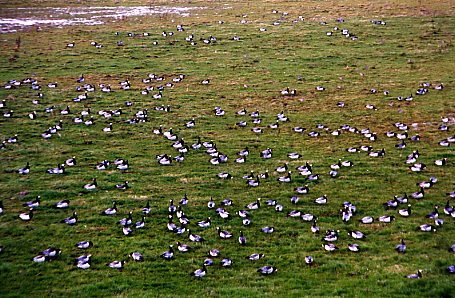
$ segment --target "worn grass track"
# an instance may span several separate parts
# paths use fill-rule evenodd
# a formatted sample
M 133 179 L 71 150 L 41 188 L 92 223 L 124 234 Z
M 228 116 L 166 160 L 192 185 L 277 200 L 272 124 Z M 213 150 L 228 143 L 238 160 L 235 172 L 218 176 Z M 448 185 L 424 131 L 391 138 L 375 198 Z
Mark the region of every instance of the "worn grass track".
M 453 142 L 448 148 L 437 143 L 454 135 L 454 10 L 451 2 L 386 1 L 246 1 L 173 1 L 172 5 L 205 7 L 185 17 L 167 14 L 147 17 L 129 17 L 105 25 L 31 29 L 1 35 L 0 98 L 7 100 L 0 116 L 1 137 L 7 148 L 0 151 L 0 186 L 4 212 L 0 216 L 0 292 L 2 296 L 222 296 L 428 296 L 454 296 L 453 277 L 445 269 L 453 263 L 453 252 L 447 252 L 455 238 L 453 217 L 441 213 L 455 182 Z M 190 150 L 183 162 L 161 167 L 154 156 L 164 154 L 178 156 L 170 141 L 152 132 L 161 125 L 191 145 L 198 140 L 215 142 L 219 151 L 229 157 L 227 164 L 211 165 L 205 150 Z M 190 202 L 183 209 L 190 219 L 190 229 L 207 240 L 200 245 L 166 230 L 169 199 L 177 202 L 187 193 Z M 395 196 L 418 191 L 416 184 L 431 177 L 439 178 L 420 200 L 410 199 L 413 214 L 408 218 L 399 216 L 396 209 L 387 209 L 382 205 Z M 148 200 L 152 208 L 144 230 L 135 230 L 132 236 L 124 236 L 117 222 L 132 210 L 135 223 Z M 221 268 L 217 256 L 204 279 L 196 279 L 189 274 L 200 267 L 213 247 L 234 261 L 232 268 Z M 242 219 L 234 213 L 260 198 L 277 200 L 285 208 L 281 214 L 263 203 L 260 209 L 250 211 L 251 226 L 242 226 Z M 31 104 L 38 91 L 31 90 L 29 83 L 10 90 L 3 88 L 10 81 L 29 77 L 38 81 L 44 95 L 39 105 Z M 399 132 L 396 122 L 407 124 L 409 136 L 420 135 L 420 141 L 406 140 L 406 149 L 394 148 L 400 140 L 384 136 L 387 131 Z M 424 217 L 438 204 L 444 224 L 433 233 L 418 231 L 418 226 L 435 221 Z M 182 73 L 186 78 L 163 91 L 160 101 L 139 93 L 146 87 L 166 84 Z M 339 250 L 330 254 L 321 247 L 323 233 L 330 229 L 340 230 Z M 73 102 L 81 73 L 96 89 L 86 101 Z M 311 223 L 285 215 L 293 209 L 316 215 L 322 234 L 314 235 L 310 230 Z M 159 256 L 178 240 L 194 247 L 190 253 L 176 253 L 174 260 L 166 261 Z M 22 205 L 39 195 L 43 199 L 30 222 L 22 222 L 17 216 L 28 210 Z M 233 206 L 225 207 L 233 217 L 225 221 L 206 205 L 212 198 L 219 208 L 223 199 L 233 199 Z M 100 161 L 126 158 L 131 166 L 124 172 L 112 166 L 102 172 L 94 169 Z M 36 263 L 30 260 L 48 247 L 61 248 L 62 254 L 52 262 Z M 165 1 L 118 1 L 110 3 L 89 0 L 88 5 L 171 5 Z M 271 177 L 256 187 L 247 187 L 243 176 L 268 170 Z M 345 149 L 369 144 L 375 150 L 386 149 L 384 158 L 369 157 L 366 152 L 348 153 Z M 412 172 L 404 161 L 416 149 L 422 155 L 417 159 L 428 166 L 421 172 Z M 132 251 L 142 252 L 144 262 L 129 261 L 119 271 L 105 265 L 115 260 L 126 260 Z M 348 223 L 342 223 L 340 209 L 344 201 L 351 201 L 359 210 Z M 64 176 L 44 173 L 74 155 L 77 159 L 76 167 L 67 167 Z M 294 168 L 311 162 L 314 174 L 320 174 L 320 182 L 309 182 Z M 342 129 L 338 137 L 330 133 L 344 125 L 373 131 L 378 141 L 371 141 L 362 134 Z M 330 166 L 340 159 L 353 161 L 354 167 L 340 169 L 337 179 L 329 178 Z M 275 168 L 287 162 L 292 173 L 291 183 L 280 183 Z M 394 214 L 396 221 L 363 225 L 358 220 L 365 216 L 377 217 Z M 91 269 L 78 269 L 74 263 L 76 256 L 92 254 Z M 73 119 L 90 108 L 95 125 L 75 124 Z M 147 108 L 148 122 L 133 124 L 124 122 Z M 61 120 L 64 128 L 47 140 L 40 135 Z M 262 123 L 254 125 L 250 116 L 235 114 L 240 110 L 259 111 Z M 290 118 L 277 129 L 268 127 L 282 110 Z M 73 227 L 59 222 L 76 210 L 80 221 Z M 277 266 L 278 272 L 264 277 L 255 271 L 265 265 Z M 245 164 L 236 164 L 237 152 L 248 146 L 250 153 Z M 100 214 L 115 200 L 120 208 L 115 216 L 104 216 Z M 221 240 L 216 233 L 216 226 L 234 233 L 234 239 Z M 67 5 L 66 1 L 41 1 L 30 4 L 39 7 Z M 365 240 L 353 240 L 346 231 L 359 229 L 368 236 Z M 73 246 L 81 240 L 91 240 L 95 245 L 84 251 Z M 51 207 L 63 198 L 71 201 L 69 209 L 59 210 Z M 105 118 L 97 111 L 122 109 L 122 115 Z M 162 82 L 143 83 L 150 73 L 166 77 Z M 409 249 L 402 255 L 393 250 L 404 238 Z M 432 83 L 427 94 L 419 96 L 414 93 L 426 82 Z M 24 176 L 13 171 L 30 162 L 31 172 Z M 98 188 L 92 192 L 81 188 L 97 177 Z M 361 253 L 348 252 L 346 245 L 356 242 L 361 246 Z M 253 253 L 265 253 L 265 258 L 253 262 L 244 258 Z M 211 216 L 212 227 L 202 229 L 195 224 Z M 403 277 L 423 269 L 423 278 L 415 281 Z M 0 4 L 1 8 L 25 6 L 23 0 Z M 297 194 L 293 188 L 309 184 L 310 194 Z M 244 248 L 236 241 L 241 230 L 249 240 Z M 273 148 L 273 158 L 260 158 L 261 150 Z M 357 41 L 343 36 L 340 29 L 347 29 L 358 37 Z M 298 90 L 296 96 L 279 95 L 287 87 Z M 128 180 L 131 188 L 120 191 L 113 186 Z M 228 172 L 235 178 L 225 180 L 215 177 L 220 172 Z M 324 206 L 312 202 L 325 194 L 329 199 Z M 98 84 L 111 84 L 112 92 L 102 93 Z M 119 82 L 129 79 L 131 90 L 121 90 Z M 304 256 L 313 255 L 315 266 L 305 265 Z M 443 118 L 448 118 L 449 131 L 439 130 Z M 260 232 L 267 225 L 277 229 L 272 235 Z M 294 152 L 302 154 L 302 159 L 291 160 L 286 155 Z M 212 36 L 218 40 L 207 45 L 199 39 Z M 447 158 L 446 166 L 434 166 L 434 160 Z M 215 106 L 225 110 L 225 116 L 214 116 Z M 194 129 L 182 126 L 193 118 L 197 121 Z M 154 110 L 162 105 L 171 107 L 171 113 Z M 19 140 L 15 145 L 6 141 L 17 133 Z M 297 125 L 308 129 L 303 134 L 293 131 Z M 101 130 L 113 122 L 113 132 L 106 133 Z M 249 123 L 244 129 L 235 124 L 243 119 Z M 38 117 L 32 121 L 27 115 L 36 109 Z M 196 46 L 184 41 L 192 33 Z M 92 40 L 104 45 L 101 49 L 89 45 Z M 290 203 L 291 196 L 301 197 L 297 205 Z M 2 115 L 10 109 L 15 111 L 11 119 Z M 253 126 L 263 128 L 263 134 L 250 131 Z M 42 109 L 55 105 L 54 111 L 46 114 Z M 396 100 L 413 94 L 414 101 Z M 371 20 L 384 20 L 388 25 L 373 24 Z M 185 32 L 176 31 L 176 24 L 183 24 Z M 70 115 L 59 113 L 69 105 Z M 317 138 L 307 135 L 312 131 L 320 133 Z M 367 103 L 375 106 L 377 110 L 366 109 Z M 77 44 L 72 48 L 65 47 L 70 41 Z M 176 33 L 164 38 L 163 31 Z M 443 90 L 433 89 L 442 82 Z M 57 88 L 46 87 L 57 81 Z M 200 83 L 210 78 L 208 86 Z M 316 128 L 321 123 L 329 129 Z

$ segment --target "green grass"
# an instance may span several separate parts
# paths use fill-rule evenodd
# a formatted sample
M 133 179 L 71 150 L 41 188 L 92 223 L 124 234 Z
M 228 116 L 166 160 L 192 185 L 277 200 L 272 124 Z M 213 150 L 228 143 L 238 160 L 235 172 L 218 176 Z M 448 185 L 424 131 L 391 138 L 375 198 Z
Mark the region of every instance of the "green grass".
M 454 297 L 453 277 L 444 271 L 453 261 L 453 253 L 447 251 L 455 238 L 453 217 L 441 215 L 445 223 L 435 234 L 416 231 L 418 225 L 434 222 L 424 217 L 437 205 L 443 207 L 454 184 L 454 147 L 441 147 L 437 142 L 453 135 L 454 91 L 453 6 L 443 1 L 422 4 L 418 1 L 376 2 L 319 1 L 217 2 L 192 1 L 191 6 L 207 7 L 185 18 L 174 15 L 128 18 L 109 25 L 50 28 L 1 34 L 0 83 L 31 77 L 40 82 L 44 96 L 39 107 L 31 103 L 37 93 L 25 85 L 12 90 L 0 89 L 0 96 L 14 112 L 14 118 L 0 117 L 2 141 L 18 134 L 19 142 L 0 151 L 0 189 L 5 211 L 0 217 L 0 294 L 5 297 L 24 296 L 251 296 L 270 295 L 298 297 L 307 296 L 425 296 Z M 162 124 L 165 131 L 171 128 L 190 145 L 198 139 L 215 141 L 220 152 L 230 157 L 228 163 L 213 167 L 204 151 L 190 150 L 183 163 L 165 167 L 158 164 L 154 156 L 164 154 L 178 155 L 169 141 L 151 132 Z M 191 230 L 207 239 L 204 244 L 195 244 L 166 230 L 168 200 L 179 201 L 186 192 L 190 201 L 183 209 L 191 220 Z M 422 200 L 411 199 L 413 214 L 408 218 L 401 218 L 394 209 L 386 210 L 382 205 L 396 195 L 418 191 L 416 184 L 433 176 L 439 179 Z M 321 236 L 310 233 L 311 224 L 285 215 L 294 208 L 317 215 L 320 230 L 339 229 L 338 252 L 328 253 L 321 248 Z M 142 84 L 148 74 L 166 75 L 165 83 L 181 73 L 187 78 L 164 91 L 160 102 L 139 94 L 145 86 L 163 83 Z M 135 222 L 140 220 L 141 210 L 149 200 L 153 210 L 146 220 L 146 227 L 125 238 L 116 222 L 132 211 Z M 88 84 L 111 84 L 113 91 L 109 95 L 96 90 L 82 103 L 73 103 L 77 78 L 83 73 Z M 407 141 L 408 146 L 400 151 L 393 146 L 400 141 L 385 137 L 385 131 L 396 131 L 393 123 L 418 124 L 408 134 L 422 136 L 419 142 Z M 213 247 L 235 262 L 231 268 L 220 268 L 216 257 L 205 278 L 196 280 L 188 274 L 201 267 Z M 251 226 L 245 228 L 235 212 L 259 198 L 276 200 L 285 207 L 282 214 L 267 205 L 250 212 Z M 260 112 L 264 134 L 252 133 L 253 123 L 242 129 L 234 124 L 251 118 L 235 114 L 240 109 Z M 225 208 L 233 215 L 231 220 L 223 220 L 205 206 L 212 197 L 218 206 L 225 197 L 233 200 L 235 205 Z M 395 97 L 413 94 L 423 82 L 444 83 L 443 91 L 431 90 L 425 96 L 415 96 L 412 102 L 397 101 Z M 179 240 L 195 248 L 191 253 L 176 253 L 175 259 L 167 262 L 158 256 Z M 345 124 L 376 132 L 379 140 L 371 142 L 360 134 L 343 131 L 339 137 L 329 133 Z M 21 222 L 17 215 L 27 210 L 21 205 L 39 195 L 43 198 L 31 222 Z M 427 168 L 419 173 L 411 172 L 404 163 L 408 154 L 418 149 Z M 93 169 L 100 161 L 127 158 L 131 168 L 123 172 L 111 166 L 106 172 Z M 57 247 L 63 251 L 58 260 L 37 264 L 30 260 L 48 247 Z M 261 173 L 268 169 L 271 177 L 256 188 L 248 188 L 241 177 L 251 172 Z M 345 148 L 367 144 L 386 151 L 384 158 L 373 158 L 364 153 L 348 153 Z M 241 229 L 249 240 L 247 247 L 239 247 L 237 240 L 219 240 L 215 227 L 233 232 L 236 239 Z M 309 161 L 315 173 L 321 175 L 321 182 L 309 183 L 293 169 Z M 129 260 L 120 272 L 105 265 L 114 260 L 126 260 L 132 251 L 141 251 L 145 260 L 139 264 Z M 368 215 L 376 217 L 388 214 L 398 217 L 392 224 L 361 225 L 357 220 Z M 357 205 L 358 212 L 349 223 L 342 223 L 339 210 L 345 200 Z M 74 155 L 79 163 L 60 176 L 44 173 Z M 292 183 L 278 183 L 275 168 L 288 161 L 294 177 Z M 353 160 L 355 167 L 341 169 L 338 179 L 328 178 L 329 166 L 339 160 Z M 89 107 L 97 124 L 90 126 L 72 123 L 74 118 Z M 91 268 L 84 271 L 75 267 L 74 258 L 86 253 L 93 255 Z M 298 206 L 290 203 L 294 188 L 308 184 L 311 193 L 300 196 Z M 39 135 L 62 119 L 63 130 L 46 141 Z M 124 123 L 142 109 L 148 109 L 148 122 L 135 124 Z M 282 110 L 291 119 L 276 130 L 267 128 Z M 334 26 L 354 32 L 359 38 L 355 41 L 338 34 L 326 35 Z M 251 149 L 245 165 L 235 164 L 236 153 L 247 146 Z M 274 265 L 279 269 L 273 276 L 262 276 L 255 271 L 263 265 Z M 347 229 L 359 229 L 367 235 L 366 240 L 355 241 L 347 235 Z M 122 108 L 123 114 L 106 120 L 98 111 Z M 117 200 L 119 213 L 111 218 L 99 215 Z M 75 210 L 80 220 L 74 227 L 60 223 Z M 90 239 L 95 245 L 84 252 L 75 248 L 74 243 Z M 72 201 L 69 210 L 55 210 L 52 206 L 64 198 Z M 403 237 L 409 249 L 402 256 L 393 250 Z M 451 117 L 449 132 L 438 130 L 442 117 Z M 88 192 L 81 187 L 96 177 L 100 187 Z M 348 243 L 358 242 L 363 251 L 356 255 L 346 249 Z M 211 215 L 212 227 L 203 230 L 195 224 Z M 24 167 L 30 161 L 31 173 L 23 176 L 10 171 Z M 271 13 L 272 9 L 290 12 L 278 25 L 272 25 L 281 15 Z M 267 256 L 255 262 L 245 259 L 249 254 L 261 252 Z M 423 270 L 422 280 L 407 280 L 403 276 Z M 116 1 L 113 5 L 150 5 L 142 1 Z M 313 200 L 325 194 L 330 198 L 327 205 L 316 205 Z M 40 1 L 32 6 L 63 6 L 67 3 Z M 273 147 L 272 159 L 259 158 L 260 151 Z M 228 172 L 236 178 L 224 181 L 215 178 L 219 172 Z M 121 192 L 113 186 L 128 180 L 132 188 Z M 284 88 L 297 89 L 297 96 L 279 96 Z M 130 80 L 132 90 L 120 90 L 119 81 Z M 154 106 L 171 105 L 172 113 L 155 111 Z M 287 155 L 293 151 L 304 155 L 300 160 L 288 160 Z M 259 231 L 266 226 L 274 226 L 277 232 L 267 235 Z M 224 117 L 213 116 L 216 105 L 227 111 Z M 183 39 L 193 33 L 198 45 L 191 46 Z M 306 255 L 314 256 L 315 266 L 308 266 L 303 262 Z M 198 39 L 216 36 L 217 42 L 207 45 Z M 195 117 L 197 125 L 190 130 L 182 125 Z M 439 168 L 432 162 L 445 157 L 449 163 Z M 296 125 L 309 129 L 301 135 L 291 131 Z M 101 131 L 112 121 L 114 129 L 110 134 Z M 386 27 L 370 23 L 372 19 L 387 21 Z M 68 105 L 72 109 L 70 116 L 58 113 Z M 89 45 L 92 40 L 105 45 L 99 50 Z M 162 37 L 161 31 L 175 31 L 174 37 Z M 39 117 L 31 121 L 27 115 L 35 109 Z M 175 24 L 184 24 L 186 32 L 177 32 Z M 54 113 L 41 112 L 48 106 L 56 106 Z M 320 131 L 321 136 L 313 139 L 307 132 Z M 7 5 L 20 7 L 26 5 L 21 0 Z M 375 104 L 377 111 L 366 109 L 365 104 Z M 319 124 L 327 125 L 328 131 L 314 127 Z M 346 102 L 346 108 L 337 108 L 337 102 Z M 58 81 L 56 90 L 45 86 Z M 325 86 L 324 92 L 315 91 L 315 86 Z M 306 21 L 291 22 L 303 15 Z M 118 40 L 125 42 L 123 47 L 115 46 Z M 64 47 L 75 40 L 75 48 Z M 199 83 L 209 77 L 210 85 Z M 179 0 L 176 5 L 191 5 Z M 153 1 L 158 6 L 166 1 Z

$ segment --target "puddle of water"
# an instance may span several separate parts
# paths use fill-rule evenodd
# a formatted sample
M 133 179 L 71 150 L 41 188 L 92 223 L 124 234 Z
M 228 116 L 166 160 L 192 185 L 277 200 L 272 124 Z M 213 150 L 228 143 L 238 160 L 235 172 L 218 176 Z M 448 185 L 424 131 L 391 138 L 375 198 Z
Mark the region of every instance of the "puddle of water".
M 155 14 L 177 14 L 185 17 L 189 15 L 191 10 L 202 9 L 201 7 L 174 7 L 152 6 L 142 6 L 126 7 L 121 6 L 117 7 L 82 7 L 60 8 L 4 8 L 0 9 L 0 33 L 14 32 L 32 26 L 56 26 L 81 25 L 99 25 L 110 21 L 108 19 L 117 19 L 125 17 L 150 15 Z

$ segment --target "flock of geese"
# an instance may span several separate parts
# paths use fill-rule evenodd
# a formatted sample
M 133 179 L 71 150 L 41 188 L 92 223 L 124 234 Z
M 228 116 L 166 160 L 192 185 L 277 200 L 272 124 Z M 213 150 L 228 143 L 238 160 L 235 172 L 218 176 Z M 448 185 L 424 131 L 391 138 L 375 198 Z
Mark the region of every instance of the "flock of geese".
M 345 234 L 335 227 L 322 232 L 318 225 L 321 215 L 304 212 L 297 207 L 315 183 L 323 183 L 324 179 L 342 179 L 340 173 L 344 173 L 356 165 L 348 159 L 340 159 L 331 164 L 317 166 L 305 161 L 293 168 L 304 156 L 299 152 L 289 152 L 285 163 L 259 173 L 251 171 L 239 176 L 228 172 L 220 172 L 215 177 L 219 179 L 244 181 L 246 188 L 260 188 L 263 183 L 281 185 L 290 184 L 295 195 L 290 198 L 290 204 L 271 199 L 256 198 L 242 208 L 229 199 L 207 201 L 207 209 L 210 214 L 204 221 L 192 222 L 197 216 L 186 215 L 185 208 L 190 202 L 186 195 L 176 204 L 171 199 L 165 215 L 167 232 L 176 235 L 176 242 L 159 256 L 168 261 L 175 259 L 177 253 L 191 253 L 195 248 L 183 242 L 198 244 L 206 240 L 194 231 L 212 228 L 212 219 L 227 221 L 235 217 L 241 218 L 242 226 L 238 234 L 216 225 L 213 237 L 220 240 L 237 239 L 239 246 L 246 246 L 257 236 L 251 229 L 253 214 L 262 208 L 273 208 L 278 216 L 310 223 L 308 233 L 321 234 L 321 248 L 329 254 L 341 249 L 337 242 L 339 238 L 347 236 L 350 242 L 345 249 L 353 254 L 363 251 L 362 241 L 370 236 L 359 230 L 347 230 Z M 51 140 L 58 133 L 63 133 L 67 125 L 93 126 L 100 122 L 109 121 L 109 125 L 99 129 L 101 133 L 107 134 L 120 129 L 122 123 L 131 124 L 150 122 L 148 108 L 131 113 L 128 109 L 135 103 L 127 101 L 124 108 L 95 111 L 89 108 L 80 110 L 79 103 L 84 102 L 89 104 L 93 92 L 121 92 L 133 89 L 133 82 L 126 80 L 118 83 L 118 87 L 108 84 L 87 83 L 85 76 L 81 75 L 76 81 L 78 95 L 71 100 L 75 103 L 63 107 L 53 106 L 42 107 L 45 100 L 44 88 L 59 89 L 59 83 L 43 84 L 31 78 L 11 80 L 2 87 L 7 90 L 31 88 L 37 92 L 27 115 L 15 113 L 7 99 L 0 103 L 3 120 L 22 117 L 34 120 L 45 114 L 56 116 L 55 122 L 36 138 Z M 257 110 L 249 111 L 242 109 L 232 113 L 237 121 L 232 125 L 246 134 L 260 135 L 266 132 L 284 128 L 297 135 L 305 135 L 312 139 L 327 135 L 334 138 L 342 134 L 352 134 L 360 137 L 366 144 L 346 148 L 347 152 L 353 154 L 362 153 L 372 158 L 385 158 L 388 150 L 403 150 L 410 143 L 419 143 L 420 135 L 411 135 L 411 126 L 400 122 L 393 125 L 394 129 L 381 136 L 368 128 L 360 128 L 346 124 L 333 128 L 320 124 L 313 128 L 292 125 L 291 117 L 284 111 L 274 115 L 275 120 L 264 125 L 264 113 Z M 172 166 L 176 163 L 189 162 L 187 158 L 194 152 L 206 152 L 208 165 L 215 167 L 221 164 L 249 164 L 251 155 L 263 159 L 284 158 L 276 155 L 274 148 L 263 148 L 256 152 L 246 145 L 232 157 L 224 153 L 233 148 L 222 148 L 216 140 L 205 139 L 189 140 L 182 137 L 173 128 L 160 125 L 153 128 L 152 134 L 169 142 L 169 151 L 156 156 L 156 166 Z M 413 216 L 413 201 L 424 199 L 427 192 L 439 182 L 438 177 L 431 177 L 426 181 L 419 182 L 415 189 L 401 195 L 391 195 L 391 199 L 383 203 L 388 213 L 377 217 L 367 215 L 359 218 L 355 202 L 344 202 L 339 211 L 339 223 L 346 223 L 356 220 L 363 226 L 375 223 L 390 224 L 398 218 L 403 219 Z M 148 74 L 141 82 L 147 86 L 140 90 L 140 96 L 160 102 L 168 89 L 174 88 L 188 77 L 182 74 L 171 76 Z M 452 190 L 444 204 L 435 205 L 433 210 L 428 213 L 416 229 L 422 232 L 436 232 L 449 220 L 455 217 L 455 210 L 450 203 L 455 194 Z M 141 221 L 133 222 L 133 212 L 129 212 L 127 217 L 115 221 L 124 236 L 132 236 L 137 230 L 148 228 L 147 217 L 151 215 L 152 209 L 148 201 L 140 212 Z M 423 172 L 428 167 L 446 167 L 450 162 L 445 158 L 433 161 L 431 165 L 418 162 L 421 152 L 415 150 L 402 161 L 411 172 Z M 118 170 L 126 173 L 134 164 L 130 165 L 128 159 L 119 158 L 111 161 L 102 159 L 92 171 Z M 197 278 L 203 278 L 207 273 L 207 268 L 215 265 L 214 259 L 222 255 L 217 249 L 210 249 L 200 267 L 189 273 Z M 27 211 L 18 215 L 19 220 L 26 222 L 32 221 L 34 212 L 40 212 L 41 196 L 22 204 Z M 55 167 L 45 170 L 47 175 L 66 175 L 66 168 L 80 166 L 77 156 L 72 156 Z M 63 252 L 57 248 L 48 248 L 32 258 L 33 262 L 41 263 L 58 259 Z M 424 83 L 416 89 L 415 96 L 422 96 L 443 88 L 443 84 Z M 15 135 L 2 140 L 1 150 L 13 150 L 22 143 L 20 135 Z M 5 169 L 6 172 L 19 175 L 34 175 L 34 163 L 32 159 L 19 169 Z M 88 253 L 75 258 L 75 267 L 85 270 L 91 267 L 92 255 Z M 96 238 L 73 244 L 78 251 L 89 251 L 96 243 Z M 119 214 L 117 202 L 113 201 L 111 206 L 100 212 L 100 216 L 115 217 Z M 381 138 L 396 139 L 395 149 L 387 149 L 375 146 Z M 75 209 L 70 216 L 60 219 L 62 224 L 72 226 L 78 223 L 78 215 Z M 439 122 L 438 129 L 446 133 L 454 120 L 444 116 Z M 87 192 L 96 191 L 98 187 L 97 179 L 81 184 L 81 189 Z M 278 267 L 266 265 L 256 269 L 259 274 L 269 275 L 278 271 Z M 194 118 L 178 126 L 182 130 L 189 130 L 202 124 Z M 336 27 L 326 34 L 331 35 L 336 31 L 354 40 L 359 38 L 348 30 Z M 406 239 L 401 239 L 399 243 L 388 249 L 403 253 L 407 252 Z M 213 109 L 213 117 L 228 117 L 230 112 L 218 106 Z M 289 87 L 277 92 L 277 96 L 295 96 L 299 91 Z M 115 269 L 124 269 L 127 259 L 111 261 L 108 266 Z M 231 267 L 236 260 L 224 257 L 215 263 L 222 267 Z M 439 141 L 438 146 L 449 147 L 455 140 L 455 136 L 449 136 Z M 53 207 L 59 209 L 68 209 L 72 203 L 66 199 L 55 203 Z M 274 226 L 260 227 L 260 234 L 266 236 L 277 232 Z M 331 198 L 325 195 L 313 200 L 315 206 L 328 204 Z M 112 186 L 113 189 L 128 190 L 131 186 L 126 180 Z M 137 262 L 146 260 L 140 252 L 133 252 L 127 257 Z M 265 254 L 258 252 L 244 257 L 253 262 L 263 258 Z M 216 43 L 218 38 L 212 36 L 200 40 L 205 44 Z M 308 254 L 303 261 L 310 266 L 318 261 Z M 171 112 L 171 106 L 155 106 L 156 111 Z M 420 268 L 416 274 L 406 275 L 412 279 L 423 278 Z M 196 45 L 194 35 L 190 34 L 184 40 Z M 210 79 L 199 81 L 200 85 L 209 86 L 213 83 Z M 0 200 L 0 215 L 9 211 Z M 413 96 L 407 97 L 398 96 L 397 100 L 413 101 Z M 92 41 L 91 46 L 102 48 L 102 44 Z M 454 265 L 446 268 L 449 273 L 455 273 Z M 304 181 L 305 185 L 295 186 L 294 181 Z M 163 37 L 172 36 L 174 32 L 163 32 Z M 367 109 L 378 110 L 376 106 L 366 105 Z M 346 108 L 345 103 L 337 103 L 338 108 Z M 77 43 L 70 43 L 66 46 L 73 49 Z M 322 92 L 326 89 L 320 85 L 316 90 Z M 379 25 L 387 25 L 382 21 L 373 21 Z M 178 26 L 177 31 L 185 31 L 183 26 Z M 454 244 L 447 249 L 453 252 L 455 248 Z M 118 41 L 117 46 L 124 46 L 123 41 Z M 120 122 L 127 114 L 129 119 Z M 378 93 L 375 88 L 370 93 Z M 383 91 L 386 96 L 390 91 Z

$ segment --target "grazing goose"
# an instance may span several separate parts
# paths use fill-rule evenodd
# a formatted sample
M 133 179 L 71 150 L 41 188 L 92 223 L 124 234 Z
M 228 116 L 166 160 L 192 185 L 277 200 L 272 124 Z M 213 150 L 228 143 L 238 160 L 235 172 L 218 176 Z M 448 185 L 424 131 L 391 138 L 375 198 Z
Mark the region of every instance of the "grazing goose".
M 275 267 L 271 266 L 264 266 L 260 268 L 256 271 L 264 275 L 269 275 L 279 270 Z
M 359 220 L 362 224 L 370 224 L 374 222 L 374 218 L 370 216 L 367 216 L 363 217 L 363 218 Z
M 220 262 L 220 266 L 225 267 L 230 267 L 232 264 L 233 263 L 232 260 L 225 258 L 226 259 L 222 259 Z
M 248 259 L 253 261 L 258 260 L 264 257 L 265 255 L 261 253 L 255 253 L 253 254 L 252 254 L 246 257 Z
M 23 213 L 19 215 L 19 218 L 23 221 L 30 221 L 33 217 L 33 210 L 35 209 L 31 208 L 30 208 L 28 213 Z
M 360 252 L 360 247 L 359 245 L 354 243 L 355 244 L 348 244 L 348 250 L 352 252 Z
M 382 216 L 378 218 L 379 221 L 385 223 L 389 223 L 395 220 L 395 217 L 394 216 L 390 216 L 384 215 L 386 216 Z
M 170 260 L 173 259 L 174 255 L 173 245 L 170 245 L 169 248 L 169 250 L 161 254 L 160 256 L 166 260 Z
M 242 223 L 244 226 L 247 226 L 251 224 L 251 220 L 248 218 L 243 218 Z
M 322 240 L 330 242 L 333 242 L 338 240 L 338 236 L 339 230 L 327 230 L 326 232 L 326 236 L 324 236 Z
M 267 234 L 268 234 L 272 233 L 276 230 L 272 227 L 267 226 L 263 228 L 262 227 L 261 231 Z
M 337 249 L 339 248 L 335 245 L 331 243 L 326 243 L 328 244 L 322 244 L 322 247 L 327 251 L 332 252 L 336 250 Z
M 61 222 L 69 225 L 75 225 L 77 223 L 78 219 L 76 211 L 74 211 L 72 215 L 62 220 Z
M 92 246 L 93 246 L 93 243 L 90 241 L 82 241 L 80 242 L 76 244 L 75 243 L 75 247 L 79 248 L 80 249 L 87 249 Z
M 305 194 L 309 193 L 309 189 L 308 186 L 301 186 L 303 187 L 298 187 L 294 188 L 294 191 L 298 193 Z
M 47 256 L 41 255 L 39 255 L 35 257 L 32 260 L 33 262 L 40 263 L 50 260 L 49 259 Z
M 405 276 L 405 278 L 414 279 L 421 279 L 422 277 L 422 270 L 418 270 L 418 273 L 416 274 L 412 274 Z
M 40 196 L 36 196 L 36 199 L 25 203 L 23 205 L 24 207 L 35 208 L 39 207 L 41 201 L 41 197 Z
M 310 256 L 306 256 L 304 259 L 306 264 L 311 265 L 315 264 L 314 263 L 314 258 Z
M 124 267 L 125 261 L 115 261 L 111 262 L 106 265 L 114 269 L 122 269 Z
M 198 235 L 190 232 L 192 231 L 190 230 L 188 230 L 188 237 L 190 241 L 195 242 L 203 242 L 204 240 L 205 239 Z
M 67 166 L 71 167 L 76 165 L 76 158 L 74 155 L 73 157 L 66 160 L 65 163 Z
M 219 250 L 215 249 L 211 249 L 210 251 L 209 249 L 208 255 L 212 257 L 217 257 L 221 255 L 219 254 L 221 254 Z
M 303 214 L 301 217 L 303 221 L 313 221 L 315 218 L 316 217 L 312 214 Z
M 200 278 L 204 277 L 207 273 L 207 269 L 205 265 L 203 263 L 203 265 L 202 269 L 198 269 L 191 273 L 190 275 L 197 277 L 195 278 Z
M 355 239 L 364 239 L 366 238 L 365 234 L 359 231 L 348 231 L 348 235 L 349 235 Z

